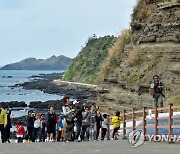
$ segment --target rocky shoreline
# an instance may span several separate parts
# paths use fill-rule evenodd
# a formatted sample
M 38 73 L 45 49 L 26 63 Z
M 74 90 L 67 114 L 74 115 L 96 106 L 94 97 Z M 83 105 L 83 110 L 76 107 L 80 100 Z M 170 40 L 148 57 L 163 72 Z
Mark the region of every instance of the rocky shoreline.
M 52 94 L 54 94 L 62 96 L 69 96 L 73 99 L 84 100 L 88 98 L 90 94 L 90 90 L 87 88 L 81 87 L 77 87 L 70 85 L 66 85 L 58 86 L 53 83 L 53 80 L 63 78 L 61 77 L 65 74 L 63 73 L 54 73 L 50 74 L 42 74 L 35 76 L 31 76 L 32 81 L 23 83 L 21 84 L 17 84 L 14 86 L 22 87 L 27 90 L 39 90 L 45 93 Z
M 63 77 L 64 73 L 54 73 L 50 74 L 41 74 L 29 77 L 30 81 L 18 84 L 9 87 L 12 88 L 21 87 L 26 90 L 39 90 L 45 93 L 60 95 L 59 100 L 49 100 L 42 102 L 44 101 L 33 101 L 28 104 L 30 105 L 27 105 L 27 103 L 23 101 L 17 102 L 19 101 L 4 102 L 0 102 L 0 106 L 6 108 L 10 108 L 17 111 L 24 109 L 28 110 L 33 109 L 34 112 L 37 112 L 46 114 L 49 106 L 53 106 L 56 113 L 59 114 L 61 111 L 63 105 L 63 101 L 60 96 L 69 96 L 72 100 L 75 99 L 79 100 L 82 102 L 87 102 L 88 98 L 91 94 L 91 90 L 87 88 L 83 87 L 78 87 L 71 85 L 66 85 L 58 86 L 53 83 L 54 80 L 59 79 Z M 22 116 L 20 117 L 14 117 L 12 120 L 12 125 L 14 126 L 16 125 L 18 121 L 22 121 L 25 125 L 26 117 L 27 116 Z M 11 138 L 15 138 L 15 132 L 11 133 Z

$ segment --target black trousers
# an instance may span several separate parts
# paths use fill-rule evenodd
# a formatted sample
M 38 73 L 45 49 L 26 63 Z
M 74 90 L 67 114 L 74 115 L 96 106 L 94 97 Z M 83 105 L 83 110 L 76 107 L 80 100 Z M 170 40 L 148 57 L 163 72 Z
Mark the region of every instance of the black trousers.
M 9 140 L 10 138 L 10 127 L 6 127 L 5 130 L 5 142 Z
M 18 143 L 23 143 L 23 138 L 21 137 L 16 138 L 18 139 Z
M 75 135 L 75 139 L 77 140 L 81 132 L 81 130 L 82 122 L 77 121 L 76 123 L 75 121 L 76 128 L 77 126 L 77 131 Z
M 101 140 L 104 140 L 107 130 L 107 128 L 102 128 L 101 132 L 102 130 L 101 136 Z
M 97 131 L 96 136 L 96 140 L 98 140 L 100 130 L 101 126 L 99 125 L 97 125 Z
M 27 133 L 26 140 L 30 139 L 28 140 L 32 141 L 33 137 L 33 127 L 27 127 L 28 135 Z
M 120 127 L 116 127 L 118 128 L 114 128 L 112 138 L 115 139 L 116 139 L 115 135 L 118 131 Z
M 0 124 L 1 137 L 2 143 L 6 142 L 5 141 L 5 133 L 4 124 Z

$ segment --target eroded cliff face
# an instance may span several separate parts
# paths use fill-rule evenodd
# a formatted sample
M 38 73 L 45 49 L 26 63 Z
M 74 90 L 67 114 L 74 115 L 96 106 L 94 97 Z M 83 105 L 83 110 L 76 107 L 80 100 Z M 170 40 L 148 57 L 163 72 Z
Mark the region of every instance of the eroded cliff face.
M 134 18 L 131 24 L 132 29 L 133 33 L 133 41 L 137 43 L 138 44 L 152 42 L 169 42 L 180 43 L 180 2 L 177 0 L 166 0 L 168 1 L 160 2 L 161 1 L 151 4 L 147 4 L 147 8 L 148 6 L 152 8 L 152 14 L 148 17 L 146 22 L 142 21 L 137 18 Z
M 171 103 L 180 104 L 180 3 L 177 1 L 166 2 L 159 1 L 155 3 L 149 0 L 146 5 L 150 5 L 154 9 L 149 15 L 148 13 L 148 18 L 140 22 L 137 17 L 133 17 L 131 25 L 132 31 L 132 43 L 125 45 L 122 55 L 120 63 L 116 67 L 112 67 L 97 90 L 98 92 L 98 102 L 103 112 L 115 113 L 113 111 L 135 108 L 139 109 L 145 106 L 148 107 L 154 107 L 152 96 L 149 95 L 149 87 L 152 80 L 153 75 L 157 74 L 166 87 L 165 91 L 166 99 L 164 99 L 164 105 Z

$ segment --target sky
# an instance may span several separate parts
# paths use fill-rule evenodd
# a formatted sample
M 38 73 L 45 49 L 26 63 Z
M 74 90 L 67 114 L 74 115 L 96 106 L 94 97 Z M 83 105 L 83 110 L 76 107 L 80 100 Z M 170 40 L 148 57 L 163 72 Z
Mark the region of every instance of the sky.
M 108 35 L 112 35 L 119 36 L 122 30 L 130 27 L 130 16 L 137 0 L 0 0 L 0 66 L 22 60 L 29 57 L 40 58 L 47 58 L 53 55 L 57 56 L 62 55 L 73 58 L 78 54 L 85 45 L 89 37 L 94 34 L 98 37 Z

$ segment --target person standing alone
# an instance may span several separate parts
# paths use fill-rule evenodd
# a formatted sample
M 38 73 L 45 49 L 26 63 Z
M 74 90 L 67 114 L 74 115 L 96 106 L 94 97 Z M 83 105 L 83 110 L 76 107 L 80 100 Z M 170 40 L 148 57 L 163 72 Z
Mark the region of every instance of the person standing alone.
M 154 75 L 156 76 L 153 76 L 153 81 L 151 85 L 151 89 L 153 89 L 153 93 L 154 103 L 155 107 L 158 107 L 158 101 L 160 102 L 160 106 L 162 109 L 163 105 L 163 97 L 165 97 L 163 93 L 162 93 L 164 86 L 162 82 L 158 80 L 160 79 L 159 78 L 158 75 Z

